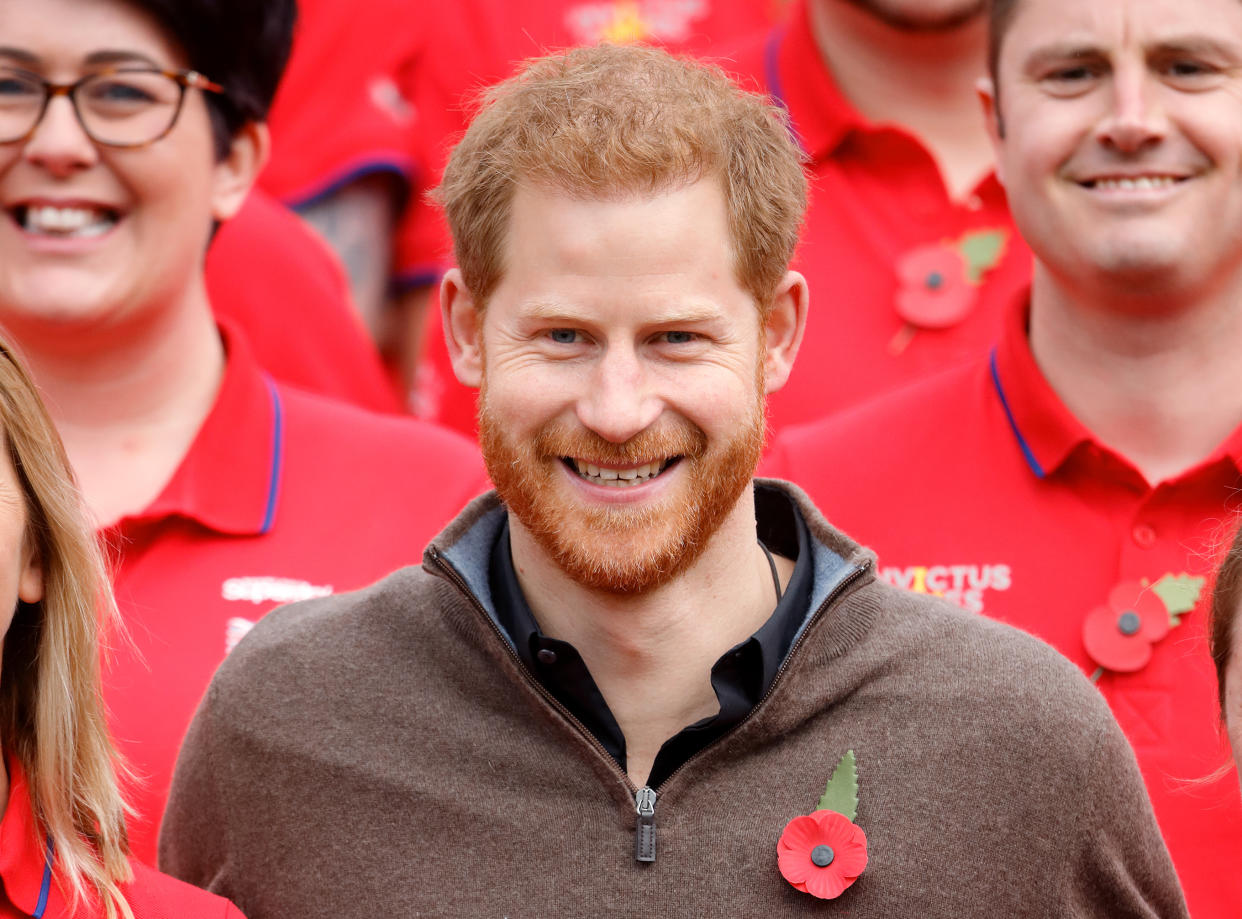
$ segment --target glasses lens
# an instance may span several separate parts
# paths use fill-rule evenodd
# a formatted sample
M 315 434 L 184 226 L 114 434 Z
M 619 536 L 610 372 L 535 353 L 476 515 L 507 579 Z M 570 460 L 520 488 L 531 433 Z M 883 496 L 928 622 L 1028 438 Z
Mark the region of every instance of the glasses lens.
M 161 73 L 148 71 L 123 71 L 96 75 L 81 83 L 75 94 L 75 101 L 86 130 L 100 143 L 120 145 L 140 145 L 154 140 L 170 129 L 177 115 L 181 99 L 182 87 L 176 80 Z
M 43 105 L 44 91 L 42 83 L 28 74 L 0 67 L 0 143 L 10 142 L 24 137 L 30 132 L 38 118 Z

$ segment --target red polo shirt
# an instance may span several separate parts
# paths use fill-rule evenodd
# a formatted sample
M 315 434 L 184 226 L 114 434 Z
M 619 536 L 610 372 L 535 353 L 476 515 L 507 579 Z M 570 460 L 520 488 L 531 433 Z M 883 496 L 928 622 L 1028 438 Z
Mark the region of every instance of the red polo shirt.
M 156 834 L 180 741 L 212 673 L 228 651 L 258 618 L 277 604 L 365 586 L 400 567 L 419 562 L 425 544 L 470 499 L 488 486 L 475 446 L 452 433 L 409 419 L 375 415 L 274 383 L 261 372 L 243 338 L 225 328 L 228 364 L 215 404 L 173 478 L 145 512 L 122 520 L 102 535 L 115 550 L 117 601 L 135 647 L 118 644 L 104 681 L 117 746 L 146 781 L 134 798 L 140 816 L 130 822 L 135 856 L 154 864 Z
M 990 356 L 828 421 L 787 431 L 777 441 L 763 471 L 801 484 L 835 524 L 878 551 L 881 577 L 916 591 L 940 593 L 978 612 L 1006 621 L 1046 640 L 1090 674 L 1098 667 L 1083 643 L 1084 620 L 1097 608 L 1107 608 L 1112 588 L 1122 582 L 1157 582 L 1167 574 L 1209 577 L 1242 492 L 1242 427 L 1201 464 L 1172 480 L 1152 485 L 1124 458 L 1101 443 L 1067 410 L 1041 374 L 1027 345 L 1025 302 L 1010 311 L 999 343 Z M 1151 662 L 1135 673 L 1104 672 L 1098 684 L 1132 743 L 1194 916 L 1235 916 L 1242 901 L 1242 875 L 1232 867 L 1242 847 L 1242 807 L 1235 775 L 1215 782 L 1199 781 L 1229 761 L 1228 747 L 1217 722 L 1215 673 L 1206 647 L 1208 584 L 1204 585 L 1198 603 L 1152 648 Z
M 345 276 L 334 253 L 306 222 L 256 188 L 236 216 L 221 227 L 208 252 L 205 271 L 208 294 L 216 315 L 227 318 L 244 331 L 261 365 L 277 379 L 375 411 L 398 412 L 401 404 L 385 373 L 378 354 L 352 304 Z
M 74 910 L 71 898 L 55 877 L 54 853 L 50 851 L 47 835 L 37 824 L 33 815 L 26 778 L 15 758 L 8 758 L 9 797 L 0 826 L 0 919 L 94 919 L 105 916 L 102 904 L 95 900 L 82 899 Z M 134 879 L 122 887 L 122 892 L 137 919 L 199 919 L 244 919 L 240 911 L 227 900 L 177 880 L 131 860 Z
M 868 122 L 842 95 L 824 62 L 814 37 L 806 0 L 797 0 L 788 21 L 727 55 L 742 83 L 772 95 L 788 110 L 796 136 L 809 160 L 810 202 L 794 267 L 808 277 L 812 309 L 802 349 L 788 385 L 769 400 L 769 417 L 773 429 L 818 418 L 986 352 L 997 333 L 1004 304 L 1030 277 L 1030 254 L 1012 226 L 1002 188 L 993 174 L 988 176 L 962 201 L 951 200 L 933 157 L 916 137 L 897 125 Z M 945 308 L 960 293 L 966 317 L 944 328 L 915 327 L 901 318 L 897 307 L 902 298 L 926 299 L 934 310 L 938 293 Z M 961 250 L 964 239 L 972 240 L 980 284 L 965 281 Z M 1004 255 L 987 270 L 987 232 L 1005 233 Z M 932 276 L 939 276 L 936 291 L 925 289 Z
M 411 151 L 411 136 L 419 127 L 419 115 L 407 83 L 428 39 L 423 13 L 436 14 L 430 9 L 419 10 L 416 18 L 407 0 L 299 0 L 297 25 L 291 55 L 268 117 L 272 138 L 272 154 L 259 183 L 279 199 L 298 205 L 312 201 L 369 174 L 391 174 L 404 185 L 424 178 Z

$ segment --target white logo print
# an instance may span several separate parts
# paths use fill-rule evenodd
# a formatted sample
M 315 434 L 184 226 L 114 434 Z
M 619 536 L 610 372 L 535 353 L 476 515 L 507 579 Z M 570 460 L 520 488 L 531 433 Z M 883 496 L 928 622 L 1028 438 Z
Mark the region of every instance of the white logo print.
M 333 589 L 332 585 L 323 586 L 315 585 L 303 580 L 265 576 L 259 577 L 241 577 L 229 578 L 222 583 L 221 594 L 223 599 L 231 601 L 248 601 L 257 605 L 265 602 L 288 603 L 332 595 Z

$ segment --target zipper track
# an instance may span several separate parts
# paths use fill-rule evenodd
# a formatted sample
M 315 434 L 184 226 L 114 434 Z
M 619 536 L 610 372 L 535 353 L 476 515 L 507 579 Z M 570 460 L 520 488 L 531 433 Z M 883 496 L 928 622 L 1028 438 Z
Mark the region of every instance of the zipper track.
M 507 653 L 517 665 L 527 683 L 546 701 L 584 735 L 590 745 L 615 767 L 632 797 L 636 797 L 639 791 L 617 760 L 574 715 L 541 684 L 535 679 L 503 632 L 488 613 L 469 586 L 433 544 L 427 551 L 432 560 L 443 575 L 460 590 L 501 641 Z M 871 561 L 867 560 L 858 565 L 832 589 L 807 622 L 782 662 L 763 696 L 740 721 L 680 765 L 653 790 L 659 795 L 670 782 L 698 758 L 727 739 L 749 722 L 759 711 L 776 689 L 795 656 L 805 641 L 807 635 L 833 602 L 839 598 L 847 588 L 860 579 L 871 567 Z

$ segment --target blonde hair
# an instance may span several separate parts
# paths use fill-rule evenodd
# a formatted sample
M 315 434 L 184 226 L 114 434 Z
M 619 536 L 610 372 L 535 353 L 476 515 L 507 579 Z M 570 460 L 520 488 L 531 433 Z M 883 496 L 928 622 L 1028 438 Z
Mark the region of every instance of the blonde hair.
M 740 90 L 719 69 L 643 46 L 604 44 L 528 61 L 519 74 L 487 91 L 466 134 L 453 151 L 436 195 L 446 211 L 463 280 L 478 304 L 483 305 L 502 276 L 505 237 L 514 189 L 523 181 L 583 197 L 607 199 L 636 194 L 656 194 L 708 177 L 719 178 L 726 198 L 737 280 L 766 311 L 792 257 L 806 205 L 806 183 L 799 151 L 790 134 L 784 111 L 759 95 Z
M 27 776 L 33 815 L 54 846 L 58 882 L 75 898 L 98 895 L 109 917 L 133 915 L 118 886 L 131 880 L 124 804 L 117 786 L 117 757 L 107 730 L 100 690 L 100 634 L 102 625 L 116 623 L 117 615 L 101 553 L 85 516 L 64 447 L 30 377 L 5 341 L 0 342 L 0 432 L 22 489 L 27 517 L 26 548 L 35 553 L 43 575 L 43 599 L 35 604 L 20 602 L 4 641 L 0 678 L 0 738 Z

